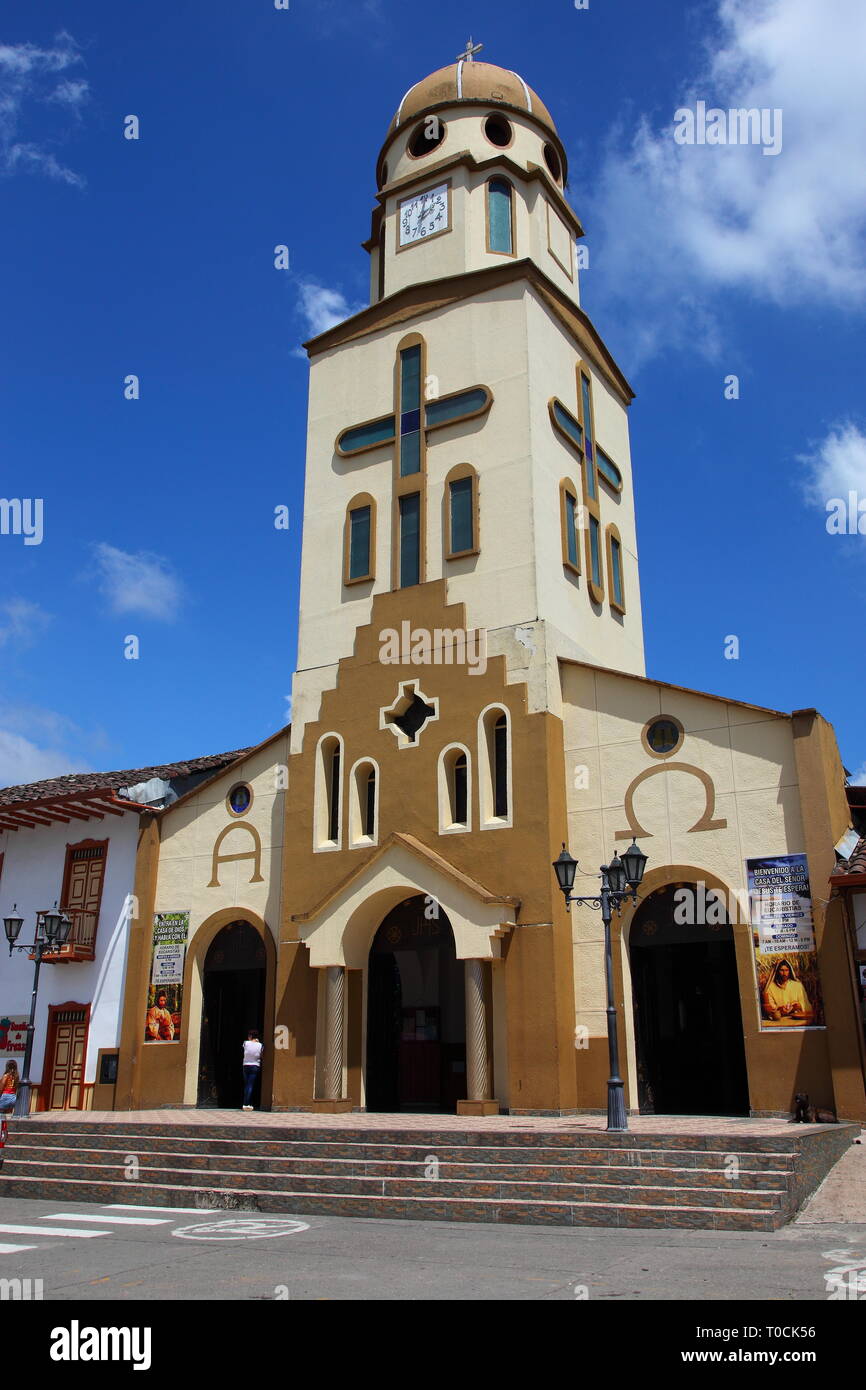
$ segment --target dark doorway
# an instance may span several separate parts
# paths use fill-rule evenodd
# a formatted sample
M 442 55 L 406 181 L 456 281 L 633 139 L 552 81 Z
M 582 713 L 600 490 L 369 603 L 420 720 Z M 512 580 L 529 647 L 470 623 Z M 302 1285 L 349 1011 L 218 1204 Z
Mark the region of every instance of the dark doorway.
M 466 1096 L 465 1006 L 463 963 L 457 960 L 451 924 L 440 908 L 437 916 L 428 916 L 436 907 L 422 895 L 412 897 L 391 911 L 381 924 L 370 950 L 368 979 L 366 1097 L 368 1111 L 455 1112 L 457 1101 Z
M 670 885 L 650 895 L 635 915 L 629 939 L 637 1051 L 639 1104 L 641 1114 L 749 1115 L 749 1096 L 733 930 L 725 914 L 702 896 L 702 885 Z M 678 888 L 689 889 L 689 896 L 674 896 Z
M 223 928 L 213 940 L 205 958 L 203 974 L 203 1003 L 199 1068 L 198 1105 L 202 1107 L 240 1108 L 243 1100 L 242 1045 L 249 1030 L 256 1029 L 263 1038 L 266 959 L 264 944 L 258 932 L 245 921 L 237 921 Z M 260 1078 L 253 1097 L 253 1106 L 260 1107 Z

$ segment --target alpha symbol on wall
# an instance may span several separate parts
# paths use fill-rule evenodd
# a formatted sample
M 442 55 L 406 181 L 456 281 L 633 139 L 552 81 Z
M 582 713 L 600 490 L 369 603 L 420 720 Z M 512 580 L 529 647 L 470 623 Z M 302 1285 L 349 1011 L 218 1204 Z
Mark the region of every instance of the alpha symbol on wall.
M 264 882 L 261 872 L 261 856 L 262 850 L 260 837 L 256 828 L 248 822 L 237 821 L 225 826 L 215 841 L 212 857 L 212 874 L 208 887 L 220 887 L 218 871 L 220 864 L 248 860 L 253 860 L 253 872 L 248 882 L 252 884 Z M 226 837 L 236 831 L 245 832 L 252 840 L 254 848 L 227 854 L 220 854 L 220 849 Z

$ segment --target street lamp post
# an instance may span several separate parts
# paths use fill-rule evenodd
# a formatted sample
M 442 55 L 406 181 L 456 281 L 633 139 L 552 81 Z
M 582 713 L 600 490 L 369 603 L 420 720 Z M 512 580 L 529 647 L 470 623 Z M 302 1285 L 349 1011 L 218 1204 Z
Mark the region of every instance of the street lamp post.
M 40 938 L 38 931 L 38 915 L 34 943 L 19 945 L 17 940 L 23 924 L 23 918 L 17 911 L 17 904 L 13 906 L 12 914 L 4 918 L 4 928 L 9 946 L 10 957 L 14 949 L 30 952 L 35 957 L 35 964 L 30 1013 L 23 1065 L 23 1072 L 19 1085 L 13 1115 L 19 1118 L 29 1116 L 31 1087 L 30 1078 L 30 1069 L 35 1027 L 35 1016 L 40 968 L 44 956 L 66 942 L 72 925 L 71 919 L 54 904 L 53 910 L 42 914 L 44 936 Z
M 607 1131 L 626 1132 L 628 1128 L 624 1097 L 624 1083 L 619 1073 L 619 1059 L 616 1009 L 614 996 L 612 951 L 610 930 L 613 908 L 620 914 L 625 900 L 637 901 L 637 890 L 642 880 L 648 858 L 633 841 L 621 857 L 615 854 L 610 864 L 600 866 L 601 892 L 594 896 L 571 896 L 578 863 L 568 852 L 563 841 L 561 854 L 553 864 L 559 886 L 564 894 L 567 911 L 573 902 L 601 912 L 605 936 L 605 965 L 607 996 L 607 1028 L 610 1073 L 608 1085 Z

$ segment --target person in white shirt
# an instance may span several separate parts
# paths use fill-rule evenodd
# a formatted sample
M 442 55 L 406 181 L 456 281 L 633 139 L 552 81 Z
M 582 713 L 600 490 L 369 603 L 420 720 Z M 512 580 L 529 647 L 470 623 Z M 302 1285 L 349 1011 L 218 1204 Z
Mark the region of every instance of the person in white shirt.
M 251 1103 L 256 1080 L 260 1072 L 263 1047 L 257 1031 L 252 1030 L 243 1044 L 243 1061 L 244 1097 L 243 1110 L 252 1111 L 254 1107 Z

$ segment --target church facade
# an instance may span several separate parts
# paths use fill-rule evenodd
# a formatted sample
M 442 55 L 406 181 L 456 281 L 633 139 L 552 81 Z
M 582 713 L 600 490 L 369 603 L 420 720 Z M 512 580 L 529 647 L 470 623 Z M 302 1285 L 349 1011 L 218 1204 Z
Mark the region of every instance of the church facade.
M 579 302 L 580 222 L 566 199 L 567 155 L 547 107 L 518 74 L 465 57 L 413 86 L 400 102 L 376 164 L 377 191 L 370 235 L 371 305 L 307 344 L 311 365 L 298 652 L 290 726 L 141 826 L 115 1106 L 240 1105 L 240 1044 L 251 1027 L 266 1041 L 258 1104 L 273 1109 L 555 1114 L 604 1110 L 608 1060 L 603 935 L 599 913 L 565 905 L 551 866 L 564 840 L 581 864 L 574 893 L 596 893 L 599 867 L 635 838 L 650 859 L 638 902 L 613 919 L 614 985 L 628 1106 L 643 1113 L 783 1114 L 799 1091 L 845 1119 L 866 1119 L 863 1044 L 850 930 L 827 885 L 850 822 L 843 772 L 831 727 L 813 710 L 784 714 L 646 678 L 628 420 L 632 391 Z

